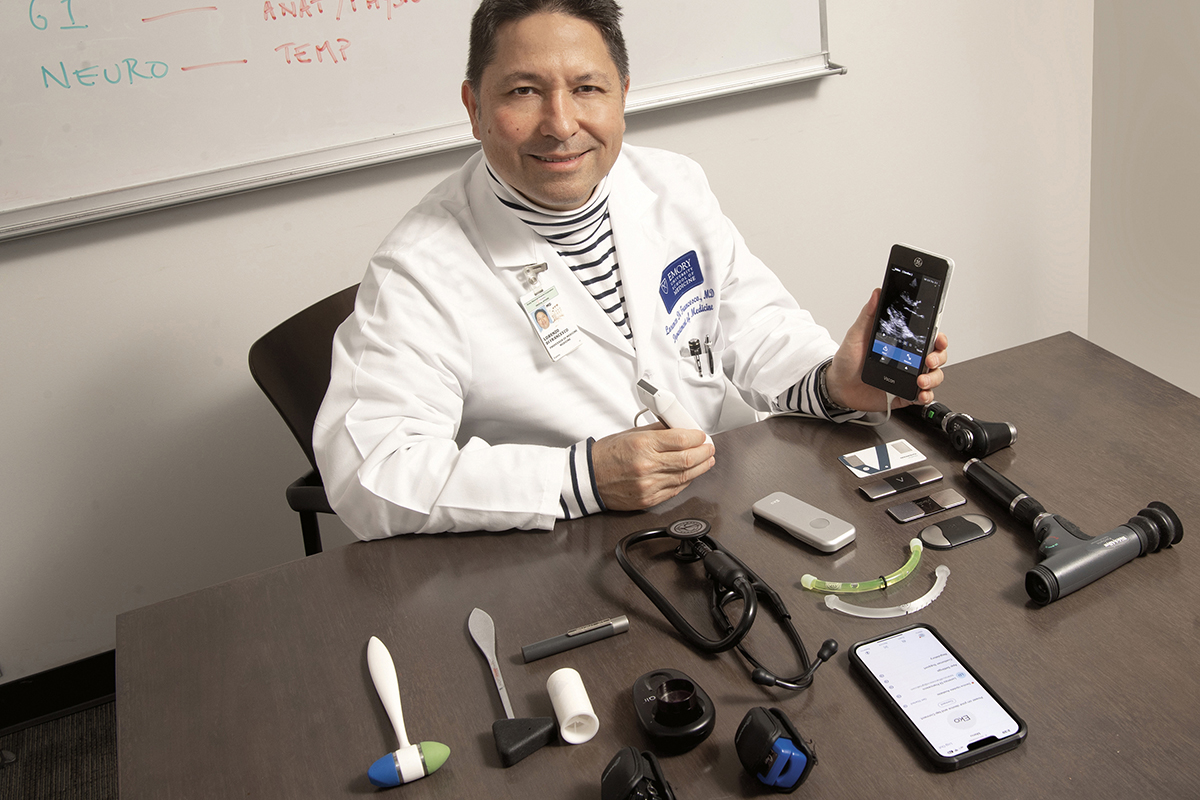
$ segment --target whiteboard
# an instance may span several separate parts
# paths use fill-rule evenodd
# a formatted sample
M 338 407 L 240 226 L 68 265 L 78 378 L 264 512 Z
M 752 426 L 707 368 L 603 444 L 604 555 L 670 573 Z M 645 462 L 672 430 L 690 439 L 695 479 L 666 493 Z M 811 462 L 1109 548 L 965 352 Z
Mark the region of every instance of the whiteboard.
M 0 240 L 461 147 L 474 143 L 458 91 L 465 71 L 469 21 L 478 0 L 9 0 L 0 14 L 0 98 Z M 626 111 L 632 113 L 845 71 L 829 61 L 823 0 L 625 0 L 623 28 L 630 54 L 632 85 Z

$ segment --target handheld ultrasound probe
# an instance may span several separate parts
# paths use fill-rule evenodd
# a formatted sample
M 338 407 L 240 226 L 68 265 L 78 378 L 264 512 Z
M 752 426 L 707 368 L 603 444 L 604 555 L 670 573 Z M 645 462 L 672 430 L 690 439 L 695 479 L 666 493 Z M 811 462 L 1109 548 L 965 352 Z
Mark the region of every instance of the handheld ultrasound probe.
M 428 741 L 413 745 L 408 741 L 403 717 L 396 670 L 391 656 L 385 645 L 372 635 L 367 648 L 368 665 L 372 680 L 394 729 L 399 743 L 399 749 L 382 757 L 372 764 L 368 771 L 369 780 L 375 786 L 390 787 L 414 781 L 434 772 L 444 764 L 451 752 L 445 744 Z
M 1042 562 L 1026 573 L 1025 586 L 1030 598 L 1040 605 L 1046 605 L 1098 579 L 1138 557 L 1177 544 L 1183 536 L 1183 526 L 1175 512 L 1165 503 L 1154 501 L 1127 522 L 1101 536 L 1088 536 L 1066 518 L 1045 511 L 1042 505 L 994 469 L 977 459 L 970 459 L 964 466 L 964 472 L 969 479 L 1006 507 L 1015 519 L 1031 526 L 1039 546 Z

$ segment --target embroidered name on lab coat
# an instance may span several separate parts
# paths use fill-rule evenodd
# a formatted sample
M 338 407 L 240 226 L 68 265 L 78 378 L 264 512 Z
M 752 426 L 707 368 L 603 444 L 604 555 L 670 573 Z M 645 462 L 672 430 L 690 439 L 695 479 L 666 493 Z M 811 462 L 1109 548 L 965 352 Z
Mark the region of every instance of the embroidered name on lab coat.
M 664 333 L 674 341 L 678 340 L 692 318 L 704 312 L 713 310 L 713 302 L 706 302 L 715 296 L 711 289 L 695 295 L 677 307 L 678 302 L 682 296 L 703 283 L 704 279 L 695 251 L 690 251 L 673 262 L 663 271 L 659 289 L 666 311 L 674 314 L 670 323 L 665 326 Z

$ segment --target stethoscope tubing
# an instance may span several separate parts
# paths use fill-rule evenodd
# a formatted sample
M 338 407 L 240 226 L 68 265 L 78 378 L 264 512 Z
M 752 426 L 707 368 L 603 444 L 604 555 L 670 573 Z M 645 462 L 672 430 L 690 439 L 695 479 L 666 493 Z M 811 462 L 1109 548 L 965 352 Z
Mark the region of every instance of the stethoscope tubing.
M 719 653 L 736 647 L 741 655 L 756 669 L 771 675 L 741 644 L 757 616 L 759 594 L 763 596 L 777 616 L 800 660 L 805 671 L 789 679 L 772 678 L 776 686 L 792 690 L 801 690 L 811 685 L 813 669 L 801 639 L 781 598 L 771 587 L 732 553 L 706 534 L 690 540 L 701 544 L 714 552 L 721 552 L 746 573 L 746 580 L 737 580 L 737 591 L 727 588 L 722 589 L 710 575 L 710 611 L 717 625 L 726 629 L 726 635 L 720 639 L 711 639 L 698 632 L 650 581 L 633 565 L 628 556 L 628 549 L 632 546 L 660 538 L 675 538 L 664 527 L 634 532 L 620 540 L 615 549 L 618 564 L 684 638 L 693 646 L 704 653 Z M 723 608 L 737 598 L 743 601 L 742 613 L 736 625 L 730 622 Z
M 702 652 L 711 653 L 724 652 L 738 645 L 748 632 L 757 614 L 757 601 L 752 583 L 757 577 L 737 558 L 721 548 L 719 544 L 706 535 L 699 537 L 694 541 L 701 542 L 712 550 L 724 552 L 746 571 L 750 578 L 738 595 L 743 601 L 743 612 L 738 624 L 733 626 L 723 638 L 715 640 L 707 637 L 696 630 L 640 571 L 636 569 L 628 558 L 627 551 L 630 546 L 656 539 L 671 536 L 664 527 L 634 533 L 620 540 L 615 551 L 618 562 L 626 573 L 676 629 L 687 641 Z

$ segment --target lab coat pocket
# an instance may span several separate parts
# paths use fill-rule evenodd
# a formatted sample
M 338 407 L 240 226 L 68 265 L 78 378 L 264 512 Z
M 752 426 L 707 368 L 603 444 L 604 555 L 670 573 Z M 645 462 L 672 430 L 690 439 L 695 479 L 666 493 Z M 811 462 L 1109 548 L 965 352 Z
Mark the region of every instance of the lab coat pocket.
M 722 368 L 722 350 L 713 344 L 711 338 L 707 347 L 702 337 L 698 349 L 690 343 L 685 343 L 678 359 L 679 399 L 704 431 L 715 431 L 720 417 L 726 390 L 726 383 Z
M 706 336 L 702 338 L 692 338 L 680 347 L 678 363 L 678 376 L 692 386 L 699 388 L 713 383 L 722 384 L 722 355 L 723 349 L 713 342 L 713 337 Z

